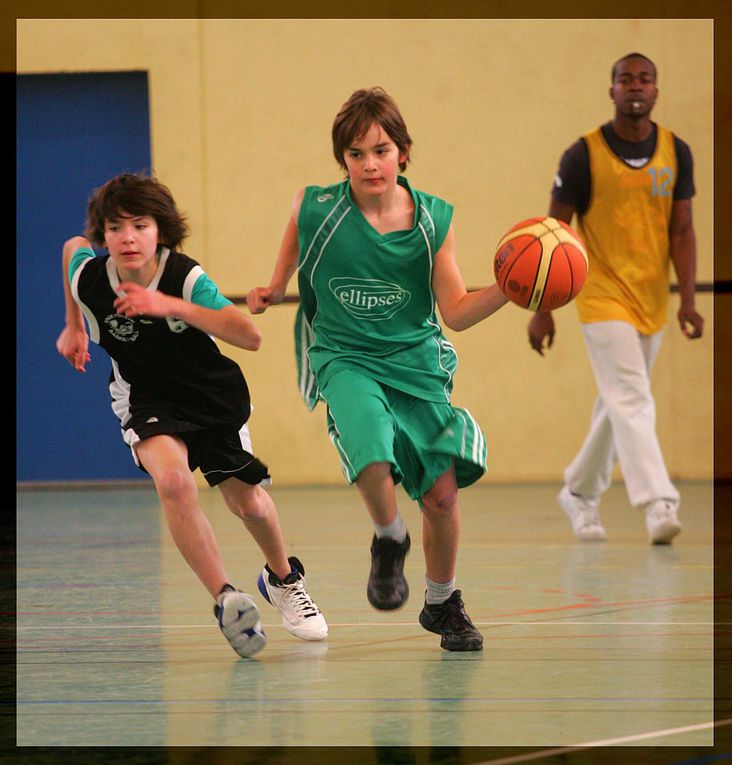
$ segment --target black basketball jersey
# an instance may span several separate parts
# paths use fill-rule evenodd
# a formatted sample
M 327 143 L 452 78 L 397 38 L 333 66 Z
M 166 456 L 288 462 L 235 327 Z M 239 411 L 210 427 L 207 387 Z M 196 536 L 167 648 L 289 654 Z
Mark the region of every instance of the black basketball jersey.
M 90 337 L 108 353 L 112 361 L 110 388 L 113 409 L 124 429 L 131 422 L 150 421 L 164 413 L 211 430 L 239 429 L 251 414 L 249 392 L 244 376 L 236 363 L 221 353 L 212 336 L 173 317 L 159 318 L 142 316 L 126 317 L 116 313 L 113 304 L 118 294 L 119 278 L 110 256 L 96 256 L 88 249 L 74 255 L 87 255 L 72 274 L 72 294 L 81 307 L 89 326 Z M 204 273 L 196 261 L 181 253 L 161 249 L 157 273 L 148 287 L 170 295 L 190 300 L 193 284 Z

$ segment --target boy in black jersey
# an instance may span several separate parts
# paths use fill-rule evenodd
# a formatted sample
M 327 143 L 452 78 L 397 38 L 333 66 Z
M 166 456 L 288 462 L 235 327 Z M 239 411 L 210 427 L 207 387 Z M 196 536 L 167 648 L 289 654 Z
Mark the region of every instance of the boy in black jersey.
M 167 187 L 146 175 L 123 173 L 96 190 L 88 204 L 87 238 L 75 235 L 62 246 L 66 324 L 57 341 L 57 351 L 82 373 L 89 359 L 89 336 L 109 354 L 112 364 L 109 389 L 125 442 L 130 446 L 135 463 L 153 478 L 172 538 L 185 559 L 215 600 L 214 609 L 220 628 L 238 654 L 247 658 L 264 647 L 266 640 L 253 598 L 231 586 L 210 524 L 201 511 L 193 470 L 200 467 L 209 485 L 219 487 L 230 510 L 242 520 L 267 559 L 259 578 L 260 593 L 280 610 L 284 627 L 304 640 L 322 640 L 328 635 L 326 621 L 305 590 L 304 569 L 298 558 L 287 557 L 275 505 L 261 485 L 270 482 L 267 468 L 252 454 L 247 423 L 251 408 L 247 384 L 237 364 L 219 352 L 213 336 L 246 350 L 258 350 L 262 339 L 256 325 L 225 298 L 196 262 L 176 250 L 187 234 L 187 225 Z M 96 257 L 90 242 L 106 247 L 109 255 Z

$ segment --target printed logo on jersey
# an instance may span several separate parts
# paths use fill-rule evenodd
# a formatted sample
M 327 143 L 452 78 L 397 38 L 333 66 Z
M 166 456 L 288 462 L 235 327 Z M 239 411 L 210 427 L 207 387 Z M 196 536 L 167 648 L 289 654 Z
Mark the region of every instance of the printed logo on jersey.
M 137 339 L 139 332 L 135 327 L 134 321 L 122 315 L 112 314 L 106 317 L 104 322 L 109 333 L 117 340 L 124 342 L 133 342 Z
M 170 330 L 175 333 L 180 333 L 186 330 L 188 326 L 183 320 L 172 317 L 165 317 L 166 322 Z
M 326 193 L 321 195 L 317 196 L 317 201 L 321 203 L 325 202 L 326 201 L 331 200 L 335 197 L 330 193 Z
M 376 279 L 366 279 L 351 277 L 335 277 L 329 281 L 329 288 L 340 304 L 354 317 L 374 321 L 390 318 L 407 305 L 411 297 L 409 292 L 396 284 Z

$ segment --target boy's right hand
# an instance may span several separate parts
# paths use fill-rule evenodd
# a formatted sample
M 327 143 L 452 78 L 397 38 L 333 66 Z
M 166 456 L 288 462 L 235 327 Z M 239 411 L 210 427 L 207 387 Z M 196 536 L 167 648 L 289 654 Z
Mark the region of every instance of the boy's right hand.
M 59 353 L 79 372 L 85 372 L 85 365 L 92 360 L 88 350 L 88 336 L 85 329 L 76 329 L 66 325 L 56 341 L 56 346 Z
M 278 304 L 282 302 L 283 296 L 282 292 L 273 289 L 269 287 L 258 287 L 251 290 L 247 296 L 247 308 L 251 314 L 259 314 L 264 312 L 269 306 Z
M 532 348 L 541 355 L 544 356 L 544 340 L 547 342 L 546 349 L 552 348 L 555 332 L 555 327 L 553 318 L 551 313 L 543 313 L 537 312 L 532 317 L 529 323 L 528 328 L 529 341 Z

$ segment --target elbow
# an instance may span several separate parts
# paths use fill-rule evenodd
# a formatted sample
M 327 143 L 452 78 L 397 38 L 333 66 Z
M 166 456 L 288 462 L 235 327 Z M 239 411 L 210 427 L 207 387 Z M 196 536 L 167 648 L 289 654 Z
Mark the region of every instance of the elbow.
M 72 255 L 79 248 L 90 245 L 89 244 L 88 240 L 81 236 L 77 235 L 70 238 L 65 241 L 62 249 L 64 254 Z
M 453 331 L 460 332 L 465 330 L 472 326 L 468 321 L 456 317 L 454 318 L 447 318 L 443 316 L 443 321 L 445 326 L 449 329 Z
M 248 350 L 255 351 L 259 350 L 262 344 L 262 336 L 260 330 L 256 330 L 249 336 Z

